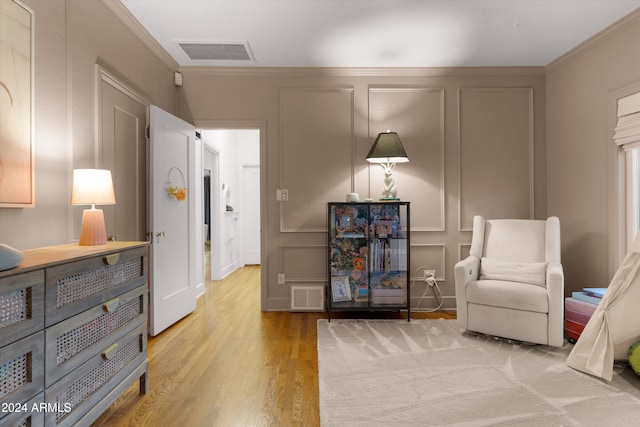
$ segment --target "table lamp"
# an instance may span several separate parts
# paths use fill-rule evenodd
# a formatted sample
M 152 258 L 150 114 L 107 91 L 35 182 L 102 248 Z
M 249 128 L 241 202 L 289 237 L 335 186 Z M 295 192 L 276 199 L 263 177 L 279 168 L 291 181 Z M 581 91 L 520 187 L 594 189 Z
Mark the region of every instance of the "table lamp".
M 395 168 L 395 164 L 409 161 L 408 157 L 396 132 L 392 132 L 388 130 L 385 132 L 379 133 L 374 142 L 366 158 L 369 163 L 378 163 L 383 167 L 385 176 L 384 181 L 384 185 L 381 200 L 399 200 L 397 196 L 397 190 L 392 175 L 392 169 Z
M 83 211 L 81 231 L 79 245 L 99 245 L 106 244 L 106 230 L 103 211 L 102 209 L 96 209 L 94 205 L 112 205 L 116 203 L 115 198 L 112 180 L 111 171 L 98 169 L 77 169 L 73 171 L 73 181 L 71 205 L 91 205 L 91 208 Z

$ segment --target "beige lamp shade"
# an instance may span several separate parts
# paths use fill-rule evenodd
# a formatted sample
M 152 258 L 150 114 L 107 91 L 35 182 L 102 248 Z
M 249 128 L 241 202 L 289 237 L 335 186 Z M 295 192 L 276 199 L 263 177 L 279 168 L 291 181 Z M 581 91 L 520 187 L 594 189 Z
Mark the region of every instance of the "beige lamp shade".
M 73 183 L 71 205 L 112 205 L 116 203 L 113 186 L 111 172 L 110 170 L 94 169 L 77 169 L 73 171 Z
M 71 201 L 72 205 L 91 205 L 91 209 L 87 209 L 83 210 L 82 224 L 79 242 L 80 245 L 101 245 L 106 244 L 107 238 L 103 210 L 95 208 L 95 205 L 111 205 L 116 204 L 111 174 L 110 170 L 92 169 L 75 169 L 73 175 L 72 197 Z

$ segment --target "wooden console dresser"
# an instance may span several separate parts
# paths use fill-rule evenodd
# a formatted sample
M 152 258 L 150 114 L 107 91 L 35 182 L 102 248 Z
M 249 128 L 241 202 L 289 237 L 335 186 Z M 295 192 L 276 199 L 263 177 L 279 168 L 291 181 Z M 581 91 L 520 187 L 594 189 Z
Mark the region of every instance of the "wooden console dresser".
M 96 419 L 135 381 L 139 381 L 141 395 L 145 393 L 148 385 L 147 336 L 148 304 L 148 242 L 109 242 L 98 246 L 80 246 L 76 243 L 25 251 L 25 258 L 16 268 L 0 272 L 0 425 L 55 426 L 87 426 Z

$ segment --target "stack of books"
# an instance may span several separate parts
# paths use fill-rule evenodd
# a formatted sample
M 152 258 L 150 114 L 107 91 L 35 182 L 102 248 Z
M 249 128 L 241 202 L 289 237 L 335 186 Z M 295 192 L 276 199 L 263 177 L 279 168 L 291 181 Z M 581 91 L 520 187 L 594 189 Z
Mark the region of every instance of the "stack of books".
M 364 301 L 365 303 L 368 299 L 368 286 L 366 285 L 357 285 L 356 289 L 356 293 L 355 300 L 360 302 Z
M 565 299 L 565 334 L 569 342 L 575 343 L 580 336 L 586 325 L 596 309 L 605 293 L 607 288 L 585 288 L 581 291 L 573 292 L 571 297 Z

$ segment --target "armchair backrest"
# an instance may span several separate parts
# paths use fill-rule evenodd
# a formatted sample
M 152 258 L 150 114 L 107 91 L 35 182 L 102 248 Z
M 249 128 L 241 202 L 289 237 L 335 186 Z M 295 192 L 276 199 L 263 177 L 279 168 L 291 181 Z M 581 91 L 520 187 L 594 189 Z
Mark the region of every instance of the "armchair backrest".
M 555 261 L 560 262 L 560 226 L 558 217 L 550 217 L 546 220 L 500 219 L 487 220 L 480 216 L 474 216 L 472 243 L 470 254 L 480 259 L 484 257 L 502 261 L 531 263 Z

